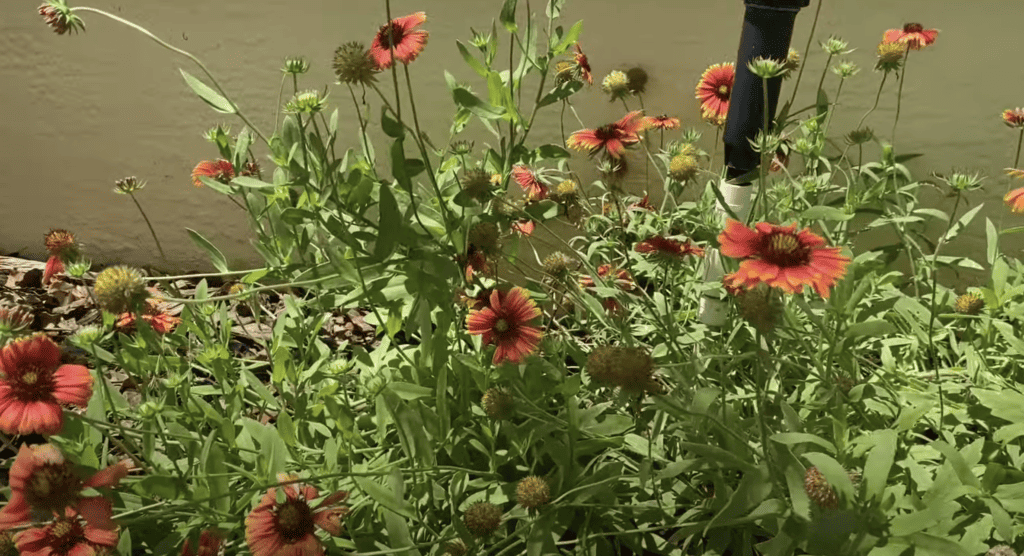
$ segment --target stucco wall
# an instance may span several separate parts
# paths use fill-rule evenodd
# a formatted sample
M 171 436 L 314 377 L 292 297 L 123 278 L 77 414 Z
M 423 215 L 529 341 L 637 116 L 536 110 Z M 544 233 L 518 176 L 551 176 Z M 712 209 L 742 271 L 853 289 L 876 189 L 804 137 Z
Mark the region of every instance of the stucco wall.
M 220 247 L 236 265 L 258 263 L 244 219 L 235 206 L 212 191 L 192 187 L 188 176 L 194 164 L 217 153 L 200 135 L 218 121 L 240 124 L 210 110 L 186 87 L 177 68 L 200 75 L 191 63 L 166 51 L 139 33 L 94 14 L 83 14 L 89 32 L 58 37 L 45 26 L 36 12 L 37 1 L 11 0 L 0 5 L 0 144 L 6 165 L 0 176 L 0 251 L 42 258 L 42 237 L 51 226 L 74 230 L 95 261 L 156 265 L 181 270 L 207 267 L 203 255 L 190 242 L 183 228 L 195 228 Z M 942 31 L 935 46 L 910 56 L 899 135 L 900 150 L 927 154 L 910 165 L 920 178 L 928 171 L 948 172 L 953 165 L 979 169 L 990 176 L 985 192 L 972 195 L 971 204 L 986 201 L 989 214 L 998 214 L 1016 138 L 998 119 L 1001 109 L 1024 104 L 1024 72 L 1020 71 L 1019 2 L 986 0 L 965 11 L 962 2 L 927 0 L 858 0 L 854 2 L 825 2 L 806 70 L 801 98 L 809 103 L 825 57 L 816 44 L 835 32 L 859 50 L 848 57 L 862 66 L 861 73 L 846 84 L 839 102 L 844 106 L 831 129 L 848 131 L 873 100 L 880 76 L 872 71 L 874 48 L 884 30 L 912 20 Z M 133 20 L 201 58 L 261 129 L 272 129 L 283 57 L 304 54 L 313 65 L 303 84 L 320 88 L 334 81 L 329 65 L 334 48 L 351 39 L 368 43 L 384 17 L 383 2 L 306 2 L 165 0 L 97 1 L 92 5 Z M 711 63 L 734 60 L 742 11 L 741 1 L 570 0 L 564 11 L 566 28 L 579 18 L 585 19 L 582 41 L 599 80 L 610 70 L 642 65 L 651 76 L 645 103 L 650 113 L 668 113 L 707 130 L 705 146 L 710 151 L 713 133 L 698 120 L 693 88 L 703 69 Z M 463 64 L 453 41 L 469 38 L 469 27 L 488 29 L 501 4 L 496 0 L 394 0 L 395 16 L 425 10 L 430 39 L 426 50 L 410 68 L 417 86 L 423 126 L 443 142 L 453 107 L 442 76 L 445 68 L 467 81 L 477 77 Z M 132 174 L 149 181 L 139 197 L 168 253 L 170 265 L 161 264 L 145 225 L 129 198 L 111 193 L 114 180 Z M 621 117 L 622 106 L 609 104 L 596 86 L 577 100 L 579 114 L 591 126 Z M 880 108 L 867 123 L 887 135 L 895 100 L 895 85 L 887 85 Z M 816 2 L 799 16 L 793 46 L 804 51 Z M 533 135 L 536 140 L 559 143 L 558 119 L 545 120 Z M 347 97 L 339 87 L 331 97 L 345 120 L 353 118 Z M 984 244 L 981 222 L 962 249 L 973 250 Z M 830 73 L 825 84 L 833 96 L 837 78 Z M 1024 223 L 1010 215 L 1008 225 Z

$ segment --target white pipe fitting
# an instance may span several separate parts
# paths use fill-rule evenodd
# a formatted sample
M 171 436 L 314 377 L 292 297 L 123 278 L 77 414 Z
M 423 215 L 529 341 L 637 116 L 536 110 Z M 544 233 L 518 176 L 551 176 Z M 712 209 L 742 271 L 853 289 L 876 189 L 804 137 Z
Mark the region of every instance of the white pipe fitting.
M 733 185 L 723 181 L 720 185 L 720 190 L 727 205 L 739 218 L 744 223 L 752 208 L 753 189 L 752 185 Z M 703 324 L 710 326 L 721 326 L 725 324 L 728 314 L 728 304 L 714 293 L 704 293 L 700 301 L 698 311 L 698 317 Z M 720 281 L 724 275 L 724 269 L 718 249 L 708 249 L 704 261 L 704 281 L 707 283 Z M 720 202 L 716 202 L 715 211 L 722 223 L 730 216 Z

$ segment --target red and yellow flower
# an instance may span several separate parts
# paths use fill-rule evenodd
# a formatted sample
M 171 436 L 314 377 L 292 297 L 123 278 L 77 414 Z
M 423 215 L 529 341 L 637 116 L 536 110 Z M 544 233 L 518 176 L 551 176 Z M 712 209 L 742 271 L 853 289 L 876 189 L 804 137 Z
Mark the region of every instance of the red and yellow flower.
M 1014 109 L 1007 109 L 1002 112 L 1002 119 L 1006 125 L 1012 128 L 1019 128 L 1024 127 L 1024 108 L 1016 108 Z
M 324 547 L 316 535 L 316 527 L 322 529 L 334 536 L 340 535 L 342 530 L 342 519 L 348 514 L 348 508 L 342 504 L 348 497 L 348 491 L 338 491 L 328 496 L 317 507 L 311 507 L 309 502 L 321 496 L 316 488 L 298 482 L 298 476 L 278 474 L 278 483 L 290 483 L 279 486 L 284 495 L 282 502 L 277 501 L 277 487 L 271 487 L 256 507 L 246 518 L 246 542 L 253 556 L 323 556 Z
M 488 305 L 480 309 L 471 311 L 467 319 L 468 332 L 473 335 L 482 335 L 483 345 L 496 344 L 497 347 L 491 362 L 496 365 L 504 361 L 518 364 L 528 355 L 537 350 L 542 334 L 541 329 L 531 325 L 531 321 L 541 316 L 541 312 L 526 290 L 520 287 L 514 287 L 506 292 L 499 290 L 492 290 Z
M 408 64 L 415 60 L 424 48 L 429 35 L 427 31 L 414 29 L 426 21 L 426 16 L 424 12 L 418 12 L 407 16 L 398 18 L 382 26 L 375 36 L 368 52 L 379 70 L 390 68 L 393 63 L 392 54 L 392 46 L 394 51 L 394 58 L 403 63 Z
M 924 29 L 922 25 L 918 23 L 907 23 L 900 29 L 891 29 L 886 31 L 883 36 L 883 42 L 902 44 L 913 50 L 919 50 L 935 42 L 939 31 L 934 29 L 928 30 Z
M 666 115 L 658 115 L 660 116 L 647 117 L 646 119 L 647 127 L 654 129 L 667 129 L 672 130 L 679 129 L 681 125 L 680 120 L 677 118 L 670 117 Z
M 222 534 L 215 530 L 209 529 L 201 531 L 198 543 L 198 550 L 192 550 L 191 539 L 186 539 L 181 552 L 181 556 L 218 556 L 223 539 Z
M 118 530 L 96 527 L 69 508 L 60 516 L 54 519 L 45 526 L 28 529 L 18 534 L 15 540 L 20 554 L 24 556 L 89 556 L 98 554 L 101 549 L 111 553 L 118 542 Z
M 635 247 L 635 251 L 639 253 L 660 255 L 672 259 L 682 259 L 688 255 L 692 255 L 696 257 L 703 257 L 705 251 L 700 247 L 692 245 L 690 241 L 683 242 L 659 235 L 655 235 L 639 243 Z
M 49 283 L 55 275 L 65 272 L 65 262 L 75 255 L 77 248 L 74 235 L 70 232 L 62 229 L 52 229 L 46 235 L 44 239 L 45 247 L 49 253 L 49 257 L 45 264 L 42 282 L 44 285 Z
M 566 143 L 568 147 L 578 150 L 589 150 L 591 155 L 603 150 L 612 158 L 619 159 L 624 155 L 626 147 L 638 143 L 641 139 L 639 133 L 646 129 L 647 123 L 641 111 L 632 111 L 616 122 L 594 129 L 586 129 L 577 131 L 571 134 Z
M 200 162 L 193 170 L 191 175 L 193 185 L 200 188 L 204 185 L 200 178 L 205 177 L 212 179 L 225 184 L 235 177 L 235 171 L 231 162 L 223 159 Z
M 587 57 L 583 52 L 579 44 L 578 43 L 574 45 L 574 63 L 576 67 L 575 73 L 583 80 L 592 85 L 593 81 L 590 64 Z
M 82 365 L 61 364 L 60 348 L 45 334 L 37 334 L 30 337 L 13 341 L 0 349 L 0 430 L 8 434 L 58 434 L 63 428 L 62 403 L 85 407 L 91 397 L 93 379 L 88 369 Z
M 749 289 L 760 283 L 791 293 L 800 293 L 805 285 L 813 287 L 822 298 L 829 298 L 830 289 L 845 273 L 850 259 L 840 254 L 840 247 L 824 247 L 824 239 L 811 232 L 809 228 L 797 232 L 795 223 L 789 226 L 779 226 L 764 222 L 756 224 L 753 230 L 735 220 L 729 219 L 723 232 L 718 238 L 722 255 L 742 259 L 736 272 L 725 277 L 725 282 L 732 286 L 742 286 Z
M 534 200 L 541 200 L 548 197 L 549 188 L 539 180 L 537 174 L 524 165 L 518 164 L 512 167 L 511 174 L 514 181 L 521 186 L 528 195 L 529 199 Z
M 28 446 L 23 444 L 10 471 L 11 498 L 0 512 L 0 530 L 6 530 L 28 524 L 32 521 L 34 512 L 57 518 L 65 515 L 67 511 L 80 516 L 93 527 L 111 530 L 117 528 L 111 517 L 111 502 L 102 496 L 82 496 L 82 490 L 88 488 L 110 488 L 116 486 L 127 474 L 131 467 L 129 459 L 85 477 L 71 462 L 66 460 L 58 448 L 50 444 Z
M 719 63 L 711 66 L 705 70 L 696 88 L 696 98 L 701 101 L 701 111 L 704 118 L 713 122 L 724 121 L 728 113 L 730 99 L 735 77 L 735 67 L 733 63 Z

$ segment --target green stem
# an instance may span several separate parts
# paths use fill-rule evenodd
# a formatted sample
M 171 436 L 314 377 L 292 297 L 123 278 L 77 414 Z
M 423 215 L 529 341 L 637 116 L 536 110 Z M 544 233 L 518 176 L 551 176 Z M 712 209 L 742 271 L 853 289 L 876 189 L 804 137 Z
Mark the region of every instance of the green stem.
M 890 142 L 895 146 L 895 136 L 900 114 L 903 85 L 905 81 L 905 75 L 909 54 L 910 48 L 908 44 L 904 57 L 904 62 L 899 81 L 899 85 L 898 92 L 896 109 L 894 121 L 892 129 Z
M 795 100 L 795 99 L 806 63 L 806 59 L 809 52 L 820 13 L 823 0 L 819 0 L 803 55 L 805 58 L 805 63 L 801 64 L 795 81 L 793 91 L 789 102 L 791 106 Z
M 249 127 L 269 146 L 269 142 L 260 130 L 244 115 L 239 107 L 235 104 L 203 63 L 191 53 L 172 45 L 161 39 L 146 29 L 132 22 L 101 10 L 89 7 L 80 6 L 71 8 L 71 11 L 82 11 L 95 13 L 109 18 L 136 30 L 150 38 L 165 48 L 187 58 L 193 62 L 201 69 L 217 90 L 222 95 L 242 121 Z
M 938 295 L 937 286 L 937 259 L 940 249 L 944 244 L 947 236 L 955 221 L 957 209 L 962 197 L 962 192 L 958 190 L 954 205 L 947 226 L 946 231 L 936 244 L 932 259 L 931 270 L 931 294 L 929 311 L 930 315 L 928 327 L 928 356 L 932 359 L 932 363 L 935 374 L 935 379 L 939 394 L 940 410 L 940 417 L 936 433 L 940 432 L 944 416 L 944 397 L 939 372 L 938 355 L 935 351 L 933 334 L 936 315 L 936 304 Z
M 386 25 L 388 30 L 387 36 L 391 62 L 391 72 L 393 80 L 393 84 L 396 97 L 395 99 L 397 120 L 401 121 L 401 112 L 400 93 L 399 89 L 395 55 L 394 46 L 392 20 L 390 4 L 390 0 L 385 0 L 386 13 L 387 21 Z
M 1024 127 L 1022 127 L 1019 133 L 1014 162 L 1012 167 L 1017 170 L 1020 159 L 1022 143 L 1024 139 Z M 1006 210 L 1000 212 L 999 231 L 1002 232 L 1003 228 L 1004 218 Z M 1007 194 L 1013 189 L 1013 178 L 1012 176 L 1008 178 L 1008 184 L 1005 196 Z
M 129 195 L 137 207 L 144 219 L 158 248 L 162 259 L 166 260 L 166 256 L 164 252 L 153 227 L 148 217 L 134 195 L 134 193 L 129 193 Z

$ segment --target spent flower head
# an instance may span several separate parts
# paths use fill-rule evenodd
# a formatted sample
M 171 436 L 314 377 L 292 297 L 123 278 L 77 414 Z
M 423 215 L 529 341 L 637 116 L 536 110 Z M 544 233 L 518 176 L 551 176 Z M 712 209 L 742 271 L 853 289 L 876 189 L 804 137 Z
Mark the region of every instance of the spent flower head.
M 906 48 L 902 45 L 898 43 L 881 41 L 877 47 L 877 59 L 875 69 L 886 72 L 898 70 L 901 66 L 906 53 Z
M 85 30 L 84 22 L 76 15 L 71 10 L 71 9 L 64 0 L 50 0 L 39 6 L 38 12 L 44 19 L 45 23 L 51 27 L 55 33 L 62 35 L 70 32 L 77 32 Z
M 148 296 L 143 275 L 139 270 L 123 265 L 117 265 L 105 269 L 97 275 L 94 290 L 98 305 L 103 309 L 111 313 L 118 314 L 136 309 Z
M 1019 128 L 1024 127 L 1024 108 L 1005 109 L 1002 113 L 1002 119 L 1006 125 L 1012 128 Z
M 608 93 L 613 101 L 624 97 L 630 95 L 629 80 L 626 74 L 621 71 L 616 70 L 611 72 L 603 79 L 601 87 L 604 92 Z
M 497 420 L 503 420 L 508 419 L 512 416 L 514 409 L 514 399 L 510 392 L 504 388 L 492 387 L 484 393 L 481 400 L 481 404 L 485 414 L 492 419 Z
M 527 509 L 535 509 L 547 503 L 550 499 L 550 487 L 548 483 L 544 478 L 537 476 L 528 476 L 518 482 L 516 490 L 516 496 L 518 504 Z
M 463 518 L 464 524 L 469 531 L 477 536 L 486 536 L 496 532 L 501 523 L 502 511 L 498 506 L 488 502 L 477 502 L 466 509 Z
M 299 57 L 292 57 L 286 58 L 281 71 L 286 74 L 299 75 L 308 72 L 310 66 L 307 60 L 301 56 Z
M 851 131 L 843 137 L 848 145 L 860 145 L 870 141 L 874 138 L 873 129 L 866 127 Z
M 783 75 L 784 80 L 789 77 L 800 68 L 801 56 L 797 50 L 793 48 L 790 48 L 784 63 L 784 67 L 787 73 Z
M 968 315 L 978 315 L 985 306 L 985 302 L 981 296 L 973 292 L 968 292 L 957 297 L 954 303 L 954 309 L 956 313 Z
M 147 183 L 143 180 L 139 180 L 136 176 L 129 176 L 115 181 L 115 187 L 114 192 L 121 194 L 131 194 L 144 188 Z
M 378 71 L 376 64 L 369 51 L 362 43 L 354 41 L 343 44 L 336 50 L 333 62 L 333 69 L 340 83 L 370 85 L 376 81 L 375 75 Z
M 700 169 L 699 161 L 695 156 L 685 153 L 680 153 L 671 159 L 669 165 L 669 174 L 672 179 L 684 183 L 696 176 Z
M 574 259 L 560 251 L 556 251 L 545 258 L 542 264 L 544 272 L 552 277 L 559 278 L 565 277 L 571 271 L 574 266 Z

